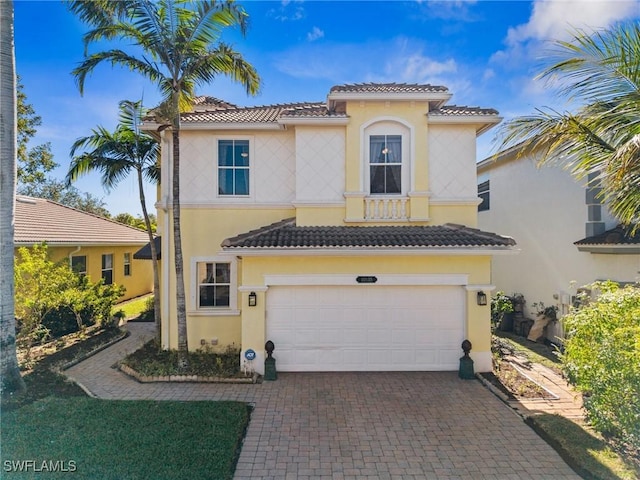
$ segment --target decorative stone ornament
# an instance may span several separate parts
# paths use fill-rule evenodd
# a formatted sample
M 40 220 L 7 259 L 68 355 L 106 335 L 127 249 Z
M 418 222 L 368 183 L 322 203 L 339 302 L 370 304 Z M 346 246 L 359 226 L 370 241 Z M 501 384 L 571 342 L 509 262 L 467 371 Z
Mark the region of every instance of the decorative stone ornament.
M 459 378 L 464 379 L 475 379 L 474 367 L 474 363 L 469 354 L 472 348 L 471 342 L 466 338 L 462 343 L 461 347 L 464 353 L 464 356 L 460 358 L 459 369 Z
M 265 349 L 267 354 L 267 358 L 265 358 L 265 367 L 264 380 L 271 381 L 277 380 L 276 359 L 272 355 L 276 345 L 270 340 L 265 343 Z

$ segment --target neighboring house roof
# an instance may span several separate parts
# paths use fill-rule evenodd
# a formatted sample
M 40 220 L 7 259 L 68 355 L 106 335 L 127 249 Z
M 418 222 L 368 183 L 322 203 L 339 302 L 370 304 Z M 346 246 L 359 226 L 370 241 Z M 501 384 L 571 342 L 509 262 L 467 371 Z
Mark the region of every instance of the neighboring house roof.
M 150 243 L 148 241 L 143 247 L 133 254 L 134 259 L 150 260 L 152 259 Z M 161 236 L 154 237 L 154 243 L 156 248 L 157 260 L 161 260 Z
M 222 243 L 223 249 L 278 249 L 331 248 L 378 249 L 382 248 L 427 249 L 473 248 L 506 249 L 515 245 L 515 241 L 510 238 L 459 225 L 449 224 L 432 226 L 296 226 L 295 218 L 291 218 L 226 240 Z
M 15 234 L 14 241 L 16 246 L 24 246 L 33 245 L 45 242 L 51 246 L 100 245 L 141 245 L 148 242 L 148 236 L 147 232 L 48 200 L 40 198 L 16 196 L 15 223 Z
M 640 253 L 640 232 L 636 232 L 633 236 L 630 229 L 618 224 L 617 227 L 606 231 L 600 234 L 585 238 L 574 243 L 578 248 L 579 251 L 595 253 L 626 253 L 633 254 Z

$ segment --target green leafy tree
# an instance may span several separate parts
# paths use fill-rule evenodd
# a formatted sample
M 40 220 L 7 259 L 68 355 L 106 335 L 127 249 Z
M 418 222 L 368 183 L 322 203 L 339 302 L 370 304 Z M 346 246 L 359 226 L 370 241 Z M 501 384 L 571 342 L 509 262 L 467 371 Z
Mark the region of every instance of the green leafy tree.
M 37 133 L 37 129 L 42 123 L 41 117 L 37 115 L 33 106 L 28 101 L 22 85 L 18 83 L 17 88 L 17 192 L 22 195 L 43 198 L 90 213 L 109 218 L 110 214 L 103 200 L 88 193 L 80 191 L 76 188 L 68 185 L 64 182 L 54 178 L 49 174 L 59 165 L 54 161 L 49 142 L 31 147 L 30 143 Z
M 9 0 L 0 2 L 0 74 L 0 242 L 0 392 L 20 392 L 27 389 L 18 368 L 16 345 L 16 331 L 14 293 L 14 216 L 16 177 L 17 131 L 17 116 L 15 58 L 13 27 L 13 2 Z
M 145 222 L 144 217 L 140 216 L 141 215 L 135 216 L 129 213 L 122 213 L 115 215 L 112 219 L 117 222 L 137 228 L 141 229 L 145 229 Z M 151 213 L 148 214 L 150 220 L 151 228 L 154 233 L 157 231 L 157 220 L 155 215 Z
M 35 109 L 27 100 L 23 85 L 18 82 L 17 89 L 17 118 L 18 132 L 17 179 L 19 187 L 33 185 L 38 185 L 46 181 L 47 177 L 46 175 L 59 165 L 53 159 L 50 144 L 46 143 L 30 148 L 29 143 L 37 133 L 37 127 L 41 125 L 42 121 L 40 116 L 36 115 Z
M 609 203 L 612 213 L 624 223 L 637 229 L 640 219 L 640 23 L 632 21 L 604 31 L 587 32 L 576 30 L 571 41 L 557 41 L 549 61 L 550 65 L 540 74 L 539 78 L 561 82 L 560 95 L 580 105 L 575 112 L 559 112 L 551 108 L 540 108 L 533 115 L 516 118 L 501 127 L 501 148 L 519 146 L 522 152 L 532 151 L 540 156 L 542 164 L 555 161 L 564 163 L 578 179 L 585 178 L 602 186 L 603 200 Z
M 632 286 L 621 288 L 613 282 L 599 282 L 590 287 L 600 292 L 599 297 L 564 317 L 566 336 L 564 353 L 562 357 L 563 368 L 569 379 L 585 397 L 585 408 L 594 427 L 604 434 L 631 444 L 636 449 L 640 448 L 640 288 Z
M 219 40 L 226 27 L 239 27 L 242 33 L 246 31 L 247 15 L 241 7 L 230 1 L 146 0 L 130 1 L 116 9 L 110 6 L 104 8 L 91 2 L 78 0 L 70 2 L 71 9 L 95 28 L 85 35 L 85 46 L 100 40 L 127 40 L 134 48 L 129 53 L 117 48 L 89 55 L 74 72 L 82 93 L 86 78 L 99 64 L 106 63 L 123 66 L 139 73 L 157 85 L 165 98 L 161 112 L 172 132 L 172 166 L 171 197 L 178 334 L 178 350 L 184 353 L 188 350 L 187 340 L 186 311 L 180 214 L 180 112 L 189 109 L 195 96 L 195 86 L 209 84 L 220 75 L 225 75 L 242 84 L 248 93 L 255 94 L 259 90 L 260 81 L 256 71 L 244 58 L 229 45 Z M 187 356 L 182 355 L 185 364 Z
M 141 131 L 139 127 L 141 119 L 146 113 L 140 102 L 122 101 L 119 106 L 120 110 L 120 122 L 113 133 L 101 126 L 96 127 L 89 136 L 78 139 L 71 148 L 72 159 L 66 181 L 72 182 L 81 176 L 96 170 L 102 174 L 101 181 L 105 189 L 110 190 L 131 173 L 135 173 L 137 181 L 140 205 L 143 213 L 144 225 L 148 235 L 153 267 L 154 293 L 154 310 L 157 340 L 160 340 L 161 318 L 159 291 L 158 257 L 154 240 L 154 231 L 147 208 L 144 190 L 144 180 L 157 184 L 159 180 L 159 169 L 158 165 L 159 149 L 158 142 L 151 136 Z M 77 155 L 80 150 L 85 152 Z

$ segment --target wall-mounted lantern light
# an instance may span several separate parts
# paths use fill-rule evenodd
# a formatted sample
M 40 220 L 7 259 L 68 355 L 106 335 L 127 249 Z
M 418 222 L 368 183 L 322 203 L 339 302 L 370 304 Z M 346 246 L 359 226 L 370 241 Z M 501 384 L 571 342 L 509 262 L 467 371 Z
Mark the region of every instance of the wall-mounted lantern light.
M 483 291 L 479 291 L 477 294 L 477 303 L 480 307 L 481 306 L 487 305 L 487 296 Z
M 253 307 L 255 307 L 257 304 L 257 294 L 254 292 L 250 292 L 250 293 L 248 296 L 248 306 Z

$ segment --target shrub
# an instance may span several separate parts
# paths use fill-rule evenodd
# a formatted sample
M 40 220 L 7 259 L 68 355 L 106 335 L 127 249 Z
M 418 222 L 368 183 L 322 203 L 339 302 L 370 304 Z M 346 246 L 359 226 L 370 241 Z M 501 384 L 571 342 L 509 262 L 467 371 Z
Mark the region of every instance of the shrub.
M 565 350 L 562 356 L 563 368 L 570 381 L 583 395 L 588 416 L 594 427 L 606 436 L 613 437 L 640 449 L 640 288 L 630 286 L 622 288 L 611 282 L 600 282 L 592 286 L 602 292 L 597 299 L 572 312 L 564 318 L 566 331 Z
M 18 250 L 15 267 L 15 309 L 17 320 L 18 339 L 21 344 L 28 347 L 51 337 L 55 338 L 79 330 L 96 323 L 102 327 L 108 326 L 111 319 L 111 311 L 116 301 L 124 292 L 124 287 L 116 285 L 105 285 L 100 281 L 92 284 L 86 276 L 79 276 L 74 273 L 67 262 L 63 261 L 57 263 L 49 260 L 47 246 L 43 244 L 29 248 L 23 247 Z

